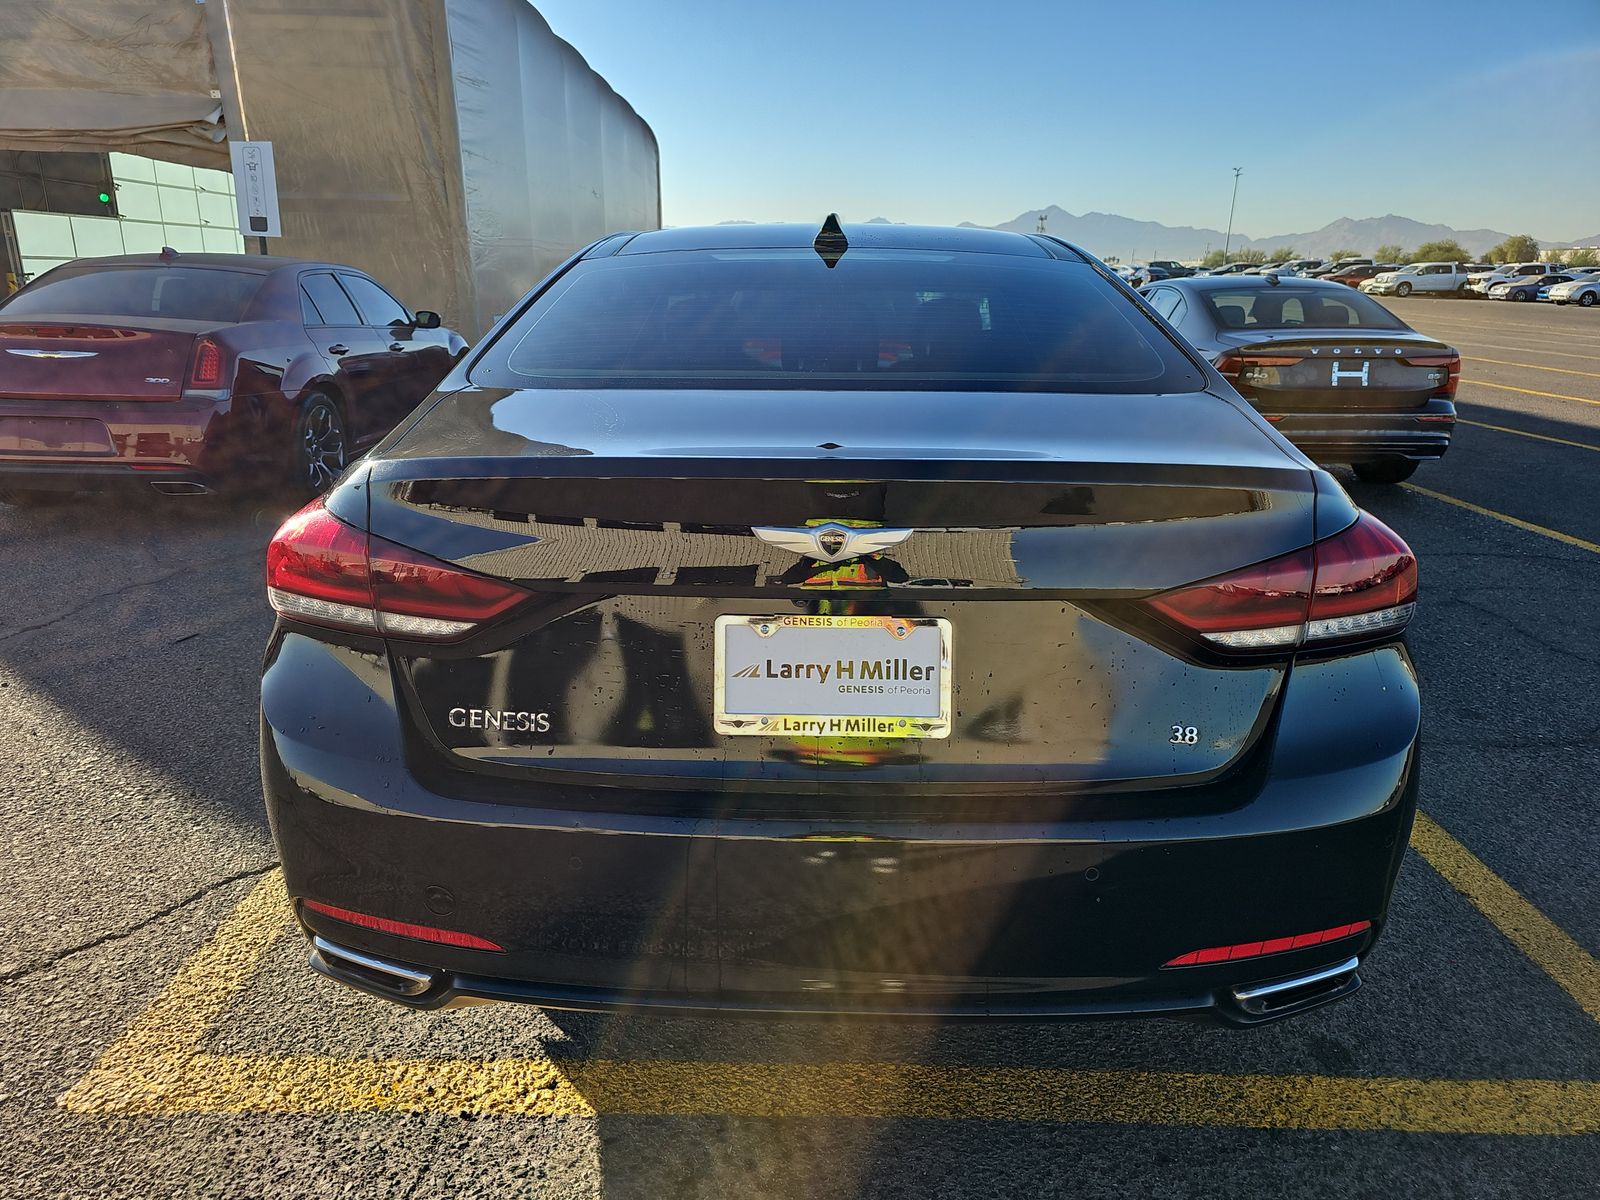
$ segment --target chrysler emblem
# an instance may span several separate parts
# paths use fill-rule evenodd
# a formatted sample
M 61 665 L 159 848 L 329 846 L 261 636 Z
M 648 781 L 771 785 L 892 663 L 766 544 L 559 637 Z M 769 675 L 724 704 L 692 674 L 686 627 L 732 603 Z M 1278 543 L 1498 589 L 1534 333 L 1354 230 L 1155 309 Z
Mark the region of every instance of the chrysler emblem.
M 794 553 L 828 563 L 880 552 L 899 544 L 911 536 L 914 530 L 873 527 L 855 527 L 833 522 L 801 527 L 752 527 L 752 533 L 763 542 Z
M 6 352 L 11 355 L 41 359 L 78 359 L 98 356 L 98 352 L 86 351 L 57 351 L 34 349 L 22 349 L 8 348 Z

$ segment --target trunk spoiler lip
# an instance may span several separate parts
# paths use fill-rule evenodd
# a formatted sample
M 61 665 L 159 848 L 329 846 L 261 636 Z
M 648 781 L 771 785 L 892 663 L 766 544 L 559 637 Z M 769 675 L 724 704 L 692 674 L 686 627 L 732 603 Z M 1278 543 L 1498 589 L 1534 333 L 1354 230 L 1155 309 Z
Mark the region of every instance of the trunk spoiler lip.
M 1420 349 L 1446 351 L 1455 349 L 1447 343 L 1414 331 L 1357 331 L 1313 328 L 1305 329 L 1248 332 L 1234 330 L 1226 331 L 1217 339 L 1221 352 L 1237 352 L 1260 348 L 1290 347 L 1302 344 L 1310 346 L 1340 345 L 1354 347 L 1376 346 L 1391 347 L 1397 345 L 1414 346 Z
M 1285 456 L 1281 464 L 1260 463 L 1113 462 L 1059 458 L 966 458 L 958 457 L 898 458 L 819 456 L 752 458 L 734 452 L 716 455 L 588 455 L 461 456 L 369 459 L 371 485 L 442 479 L 545 478 L 723 478 L 837 481 L 977 482 L 1142 484 L 1235 487 L 1255 485 L 1312 493 L 1316 490 L 1307 466 Z
M 8 336 L 6 332 L 10 327 L 47 326 L 122 329 L 138 331 L 199 335 L 236 327 L 240 322 L 140 316 L 118 316 L 110 314 L 71 314 L 37 313 L 11 315 L 0 305 L 0 337 Z

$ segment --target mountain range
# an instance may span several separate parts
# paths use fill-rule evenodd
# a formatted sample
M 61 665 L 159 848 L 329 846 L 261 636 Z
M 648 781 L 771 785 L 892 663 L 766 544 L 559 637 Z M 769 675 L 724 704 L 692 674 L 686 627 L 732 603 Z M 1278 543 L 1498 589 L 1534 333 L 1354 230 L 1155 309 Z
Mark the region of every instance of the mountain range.
M 1101 256 L 1128 262 L 1157 259 L 1196 260 L 1227 242 L 1230 251 L 1259 250 L 1268 253 L 1289 246 L 1301 257 L 1329 257 L 1334 251 L 1347 249 L 1371 255 L 1381 245 L 1398 245 L 1409 251 L 1429 241 L 1452 239 L 1479 258 L 1510 235 L 1494 229 L 1458 229 L 1442 224 L 1430 224 L 1394 214 L 1358 219 L 1340 218 L 1319 229 L 1253 238 L 1235 230 L 1230 240 L 1221 230 L 1185 226 L 1177 227 L 1100 212 L 1073 214 L 1053 204 L 1041 209 L 1030 209 L 1002 224 L 985 227 L 962 221 L 962 226 L 1034 233 L 1041 213 L 1045 218 L 1046 231 Z M 1543 247 L 1600 245 L 1600 234 L 1571 241 L 1537 238 Z M 893 224 L 888 217 L 874 216 L 866 224 Z M 749 221 L 726 221 L 722 224 L 745 224 Z
M 1159 259 L 1199 259 L 1212 249 L 1223 248 L 1225 232 L 1208 228 L 1176 227 L 1099 212 L 1076 215 L 1054 205 L 1026 211 L 1014 219 L 991 228 L 1023 232 L 1035 232 L 1040 214 L 1045 215 L 1046 231 L 1102 256 L 1113 256 L 1124 261 Z M 1235 231 L 1228 243 L 1230 251 L 1252 249 L 1267 252 L 1288 246 L 1304 257 L 1325 257 L 1342 248 L 1371 254 L 1379 245 L 1396 244 L 1409 250 L 1431 240 L 1454 239 L 1473 255 L 1481 256 L 1510 235 L 1493 229 L 1460 230 L 1441 224 L 1430 224 L 1394 214 L 1361 219 L 1341 218 L 1315 230 L 1252 238 Z M 1599 237 L 1568 243 L 1557 241 L 1542 244 L 1595 244 Z

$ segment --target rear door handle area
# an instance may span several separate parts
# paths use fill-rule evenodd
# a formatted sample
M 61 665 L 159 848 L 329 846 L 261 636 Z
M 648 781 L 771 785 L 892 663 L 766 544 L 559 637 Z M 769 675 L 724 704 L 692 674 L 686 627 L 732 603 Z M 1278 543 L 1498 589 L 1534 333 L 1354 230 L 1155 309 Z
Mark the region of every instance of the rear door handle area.
M 342 344 L 336 344 L 327 347 L 328 353 L 338 356 L 348 353 L 348 347 Z

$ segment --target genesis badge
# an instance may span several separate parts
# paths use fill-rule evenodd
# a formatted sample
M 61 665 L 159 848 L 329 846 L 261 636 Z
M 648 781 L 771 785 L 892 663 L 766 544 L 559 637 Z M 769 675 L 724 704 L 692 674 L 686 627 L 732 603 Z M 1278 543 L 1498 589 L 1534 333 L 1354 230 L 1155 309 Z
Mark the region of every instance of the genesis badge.
M 828 563 L 883 551 L 903 542 L 916 530 L 873 527 L 855 527 L 833 522 L 801 527 L 752 527 L 752 533 L 763 542 L 794 553 Z

